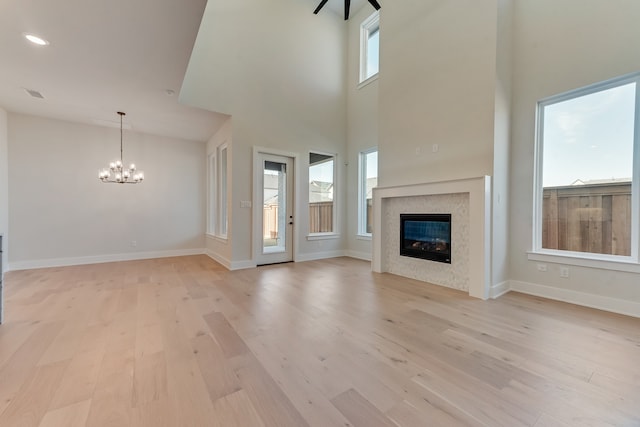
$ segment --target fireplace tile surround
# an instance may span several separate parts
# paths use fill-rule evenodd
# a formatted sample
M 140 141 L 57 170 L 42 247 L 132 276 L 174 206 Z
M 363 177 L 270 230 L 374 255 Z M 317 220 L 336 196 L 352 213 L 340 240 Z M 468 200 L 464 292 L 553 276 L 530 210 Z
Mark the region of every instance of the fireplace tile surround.
M 382 210 L 383 221 L 387 226 L 383 228 L 383 237 L 385 244 L 382 249 L 383 257 L 387 262 L 387 272 L 394 274 L 465 291 L 469 291 L 469 249 L 468 245 L 469 227 L 469 197 L 466 192 L 456 194 L 428 195 L 390 198 L 385 203 Z M 452 214 L 451 223 L 451 263 L 447 264 L 400 255 L 400 215 L 405 213 L 448 213 Z
M 491 182 L 488 176 L 475 178 L 391 187 L 378 187 L 373 190 L 374 222 L 372 268 L 375 272 L 385 272 L 465 291 L 474 297 L 485 299 L 489 297 L 490 277 L 490 189 Z M 452 264 L 446 264 L 406 257 L 399 255 L 399 230 L 401 213 L 452 213 Z

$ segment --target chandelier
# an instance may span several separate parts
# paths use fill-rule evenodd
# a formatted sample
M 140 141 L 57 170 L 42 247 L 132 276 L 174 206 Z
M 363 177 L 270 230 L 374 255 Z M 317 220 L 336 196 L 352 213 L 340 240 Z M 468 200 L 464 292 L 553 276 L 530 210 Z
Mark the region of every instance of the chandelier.
M 144 172 L 136 170 L 135 164 L 131 163 L 127 169 L 123 163 L 123 120 L 124 112 L 117 112 L 120 117 L 120 159 L 110 163 L 108 168 L 100 170 L 99 175 L 99 179 L 104 183 L 131 184 L 136 184 L 142 182 L 144 179 Z

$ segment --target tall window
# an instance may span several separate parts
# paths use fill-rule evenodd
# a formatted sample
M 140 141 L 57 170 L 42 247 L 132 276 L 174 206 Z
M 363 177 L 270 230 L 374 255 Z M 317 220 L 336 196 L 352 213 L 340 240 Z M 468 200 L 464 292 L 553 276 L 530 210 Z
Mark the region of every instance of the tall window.
M 638 115 L 640 73 L 590 86 L 541 101 L 538 106 L 537 177 L 536 211 L 537 217 L 536 248 L 544 250 L 595 254 L 604 259 L 611 255 L 637 258 L 638 234 L 638 185 L 640 162 L 639 130 Z
M 375 148 L 360 152 L 359 161 L 359 177 L 358 200 L 358 234 L 364 236 L 371 236 L 373 226 L 372 213 L 372 189 L 377 186 L 378 166 L 378 152 Z
M 361 30 L 360 69 L 360 83 L 365 81 L 378 74 L 379 70 L 379 43 L 380 39 L 379 22 L 379 14 L 377 10 L 361 24 Z
M 216 225 L 215 221 L 216 215 L 216 181 L 217 183 L 216 174 L 216 157 L 214 152 L 208 156 L 208 193 L 207 216 L 207 234 L 215 234 L 216 230 Z
M 218 201 L 218 230 L 217 235 L 224 238 L 227 238 L 228 221 L 227 208 L 227 172 L 228 168 L 227 161 L 227 157 L 228 149 L 226 143 L 218 147 Z
M 334 225 L 335 212 L 334 193 L 335 171 L 335 155 L 316 153 L 311 152 L 309 158 L 309 233 L 331 233 L 335 232 Z

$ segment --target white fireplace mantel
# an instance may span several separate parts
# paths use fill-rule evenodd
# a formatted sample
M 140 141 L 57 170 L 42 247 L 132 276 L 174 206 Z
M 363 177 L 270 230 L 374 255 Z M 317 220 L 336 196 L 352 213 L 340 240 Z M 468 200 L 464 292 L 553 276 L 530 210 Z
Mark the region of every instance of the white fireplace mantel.
M 485 299 L 489 298 L 491 267 L 491 178 L 486 176 L 475 178 L 389 187 L 379 187 L 373 189 L 373 205 L 374 209 L 373 224 L 373 239 L 372 270 L 380 273 L 388 271 L 383 255 L 383 237 L 384 236 L 383 209 L 385 202 L 394 198 L 467 193 L 469 197 L 469 291 L 470 296 Z

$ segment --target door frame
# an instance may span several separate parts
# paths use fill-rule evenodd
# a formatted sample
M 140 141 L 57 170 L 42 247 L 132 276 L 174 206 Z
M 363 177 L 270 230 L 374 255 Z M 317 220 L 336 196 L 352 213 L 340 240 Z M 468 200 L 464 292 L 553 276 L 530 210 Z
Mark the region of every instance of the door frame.
M 253 160 L 252 162 L 253 166 L 252 227 L 252 256 L 254 265 L 256 265 L 262 249 L 263 209 L 263 200 L 260 200 L 262 195 L 261 178 L 263 172 L 260 158 L 262 154 L 292 158 L 292 166 L 293 204 L 292 209 L 293 215 L 292 238 L 292 255 L 294 263 L 298 257 L 297 244 L 299 236 L 298 217 L 298 200 L 300 200 L 299 187 L 297 184 L 299 157 L 299 153 L 292 152 L 264 147 L 254 146 L 252 152 Z

